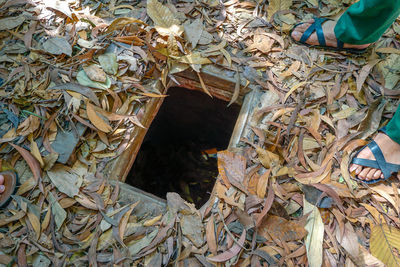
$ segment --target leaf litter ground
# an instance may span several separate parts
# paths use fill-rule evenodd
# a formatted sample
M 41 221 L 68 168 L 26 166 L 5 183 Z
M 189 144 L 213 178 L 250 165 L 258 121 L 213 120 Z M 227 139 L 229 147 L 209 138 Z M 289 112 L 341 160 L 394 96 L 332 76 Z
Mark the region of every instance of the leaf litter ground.
M 400 29 L 398 20 L 365 55 L 357 57 L 294 45 L 287 33 L 297 21 L 319 16 L 338 16 L 352 1 L 323 0 L 219 1 L 213 0 L 189 1 L 78 1 L 0 0 L 1 10 L 0 28 L 1 166 L 2 170 L 14 170 L 20 175 L 21 185 L 9 206 L 0 212 L 0 264 L 27 266 L 111 266 L 159 266 L 163 265 L 196 266 L 399 266 L 400 233 L 398 181 L 392 180 L 372 186 L 366 186 L 353 181 L 347 171 L 352 152 L 358 148 L 391 118 L 398 104 L 400 57 L 398 37 Z M 236 73 L 260 89 L 262 93 L 260 104 L 253 113 L 242 139 L 240 154 L 222 150 L 218 156 L 219 174 L 209 201 L 199 210 L 173 192 L 167 195 L 168 212 L 150 217 L 136 214 L 137 203 L 123 203 L 119 197 L 119 187 L 111 185 L 101 174 L 107 164 L 123 152 L 135 127 L 143 127 L 141 121 L 146 104 L 154 97 L 163 97 L 164 89 L 177 73 L 189 68 L 197 72 L 204 91 L 210 93 L 200 74 L 203 67 L 211 64 Z M 235 102 L 239 91 L 246 87 L 238 83 L 231 102 Z

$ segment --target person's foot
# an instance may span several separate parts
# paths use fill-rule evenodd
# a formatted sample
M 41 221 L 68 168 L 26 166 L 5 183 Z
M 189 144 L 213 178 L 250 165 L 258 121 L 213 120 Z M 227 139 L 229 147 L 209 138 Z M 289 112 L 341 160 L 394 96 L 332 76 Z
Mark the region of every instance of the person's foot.
M 336 21 L 328 20 L 323 23 L 322 26 L 324 37 L 325 35 L 326 46 L 333 47 L 337 47 L 337 40 L 335 35 L 334 30 L 336 23 Z M 299 41 L 307 29 L 315 20 L 311 20 L 306 22 L 295 27 L 292 31 L 291 36 L 294 40 Z M 307 44 L 312 45 L 320 45 L 315 30 L 306 41 Z M 361 50 L 366 48 L 371 44 L 356 45 L 344 43 L 344 48 L 348 48 L 357 49 Z
M 400 164 L 400 145 L 394 141 L 384 133 L 378 133 L 374 140 L 378 145 L 382 151 L 386 161 L 393 164 Z M 385 179 L 381 171 L 381 170 L 362 166 L 356 164 L 352 164 L 348 170 L 359 178 L 359 179 L 368 181 L 378 179 Z M 357 155 L 357 158 L 364 159 L 375 160 L 375 158 L 371 151 L 367 146 Z M 399 174 L 396 175 L 400 178 Z
M 4 176 L 2 175 L 0 175 L 0 194 L 4 192 L 5 191 L 4 180 Z

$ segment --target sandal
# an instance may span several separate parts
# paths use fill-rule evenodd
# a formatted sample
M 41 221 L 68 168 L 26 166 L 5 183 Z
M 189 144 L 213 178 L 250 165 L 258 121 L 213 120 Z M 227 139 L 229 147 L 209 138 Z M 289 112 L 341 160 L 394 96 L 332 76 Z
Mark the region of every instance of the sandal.
M 361 180 L 360 178 L 356 177 L 356 179 L 367 184 L 373 184 L 382 181 L 386 180 L 396 173 L 400 172 L 400 164 L 396 164 L 388 163 L 385 159 L 382 151 L 379 146 L 375 141 L 371 141 L 371 142 L 358 151 L 351 160 L 351 164 L 355 164 L 363 166 L 381 170 L 384 177 L 383 179 L 381 178 L 376 179 L 367 181 L 368 180 Z M 366 146 L 370 149 L 375 158 L 375 160 L 357 158 L 357 156 Z M 386 134 L 384 129 L 379 130 Z
M 344 43 L 338 39 L 337 40 L 337 47 L 327 46 L 326 44 L 325 37 L 323 31 L 322 24 L 327 21 L 333 19 L 324 18 L 320 18 L 316 17 L 315 19 L 314 17 L 314 23 L 311 24 L 303 34 L 299 41 L 297 41 L 292 38 L 297 44 L 305 45 L 309 47 L 314 47 L 318 48 L 331 50 L 336 51 L 341 51 L 348 52 L 356 54 L 360 54 L 364 53 L 367 49 L 344 48 Z M 311 45 L 306 43 L 307 40 L 315 31 L 318 39 L 319 45 Z M 298 26 L 304 24 L 304 22 L 294 25 L 294 26 L 290 32 L 290 36 L 291 36 L 294 29 Z
M 0 193 L 0 208 L 4 207 L 8 204 L 11 199 L 11 194 L 12 196 L 15 192 L 17 187 L 18 178 L 16 173 L 11 171 L 3 171 L 5 172 L 0 172 L 0 175 L 4 175 L 4 181 L 5 191 L 2 193 Z

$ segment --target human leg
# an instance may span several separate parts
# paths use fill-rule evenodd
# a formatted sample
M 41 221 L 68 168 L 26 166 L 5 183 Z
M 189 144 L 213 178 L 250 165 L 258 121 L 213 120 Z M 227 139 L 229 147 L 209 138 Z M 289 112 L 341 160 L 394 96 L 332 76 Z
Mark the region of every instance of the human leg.
M 346 48 L 362 50 L 368 47 L 370 43 L 375 42 L 394 21 L 400 14 L 400 0 L 361 0 L 354 4 L 347 9 L 337 22 L 335 21 L 327 21 L 322 25 L 322 29 L 325 39 L 327 47 L 337 47 L 339 39 L 344 44 L 342 48 Z M 291 37 L 296 41 L 299 41 L 308 28 L 314 23 L 314 20 L 310 20 L 295 27 L 291 33 Z M 320 45 L 316 32 L 314 32 L 304 43 L 311 45 Z
M 400 0 L 361 0 L 348 8 L 339 19 L 334 29 L 335 36 L 342 42 L 352 44 L 359 44 L 357 45 L 373 43 L 378 40 L 382 35 L 392 24 L 400 14 Z
M 385 128 L 384 132 L 378 133 L 374 140 L 376 142 L 383 154 L 385 161 L 391 164 L 400 164 L 400 106 L 393 117 Z M 354 173 L 359 179 L 368 181 L 377 179 L 381 178 L 382 180 L 384 177 L 381 169 L 363 166 L 359 164 L 352 164 L 350 167 L 350 172 L 354 172 Z M 359 159 L 376 160 L 374 154 L 370 148 L 366 147 L 358 154 L 356 158 Z M 400 179 L 400 175 L 398 174 L 398 175 Z
M 394 141 L 399 144 L 400 144 L 400 105 L 397 109 L 397 110 L 393 117 L 385 128 L 385 133 Z

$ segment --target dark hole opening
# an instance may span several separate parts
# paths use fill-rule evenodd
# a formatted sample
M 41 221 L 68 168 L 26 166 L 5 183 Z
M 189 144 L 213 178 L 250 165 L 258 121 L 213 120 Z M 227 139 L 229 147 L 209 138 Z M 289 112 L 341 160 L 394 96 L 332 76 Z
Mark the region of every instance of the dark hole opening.
M 213 150 L 223 150 L 227 148 L 241 107 L 234 104 L 227 108 L 227 102 L 209 96 L 201 92 L 176 87 L 169 89 L 168 94 L 146 135 L 136 159 L 126 181 L 129 184 L 165 199 L 167 192 L 177 192 L 187 201 L 195 203 L 196 207 L 201 207 L 208 199 L 218 173 L 216 155 Z

